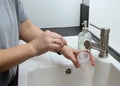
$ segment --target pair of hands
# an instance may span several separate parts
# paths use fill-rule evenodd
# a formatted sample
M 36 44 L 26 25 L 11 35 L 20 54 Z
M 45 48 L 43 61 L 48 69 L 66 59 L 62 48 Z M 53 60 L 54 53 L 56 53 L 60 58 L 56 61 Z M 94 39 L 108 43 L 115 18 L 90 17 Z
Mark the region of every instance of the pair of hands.
M 49 51 L 55 52 L 59 52 L 63 54 L 64 56 L 72 61 L 76 68 L 79 68 L 80 66 L 79 62 L 78 64 L 77 55 L 81 52 L 83 51 L 76 50 L 68 46 L 67 45 L 66 47 L 67 43 L 64 38 L 60 35 L 56 33 L 50 31 L 46 31 L 44 32 L 37 37 L 29 43 L 31 47 L 32 46 L 33 47 L 34 55 L 40 55 Z M 90 55 L 91 64 L 94 65 L 95 65 L 93 57 L 91 53 L 89 52 L 88 52 Z

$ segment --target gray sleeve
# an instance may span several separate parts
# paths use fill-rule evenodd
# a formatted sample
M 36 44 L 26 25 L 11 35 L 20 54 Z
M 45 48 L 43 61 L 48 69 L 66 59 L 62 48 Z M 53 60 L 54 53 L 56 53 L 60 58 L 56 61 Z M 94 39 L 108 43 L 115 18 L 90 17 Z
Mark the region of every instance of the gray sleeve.
M 28 18 L 24 10 L 22 2 L 19 0 L 18 1 L 18 10 L 19 16 L 18 14 L 19 20 L 20 25 L 22 23 L 27 19 L 28 19 Z

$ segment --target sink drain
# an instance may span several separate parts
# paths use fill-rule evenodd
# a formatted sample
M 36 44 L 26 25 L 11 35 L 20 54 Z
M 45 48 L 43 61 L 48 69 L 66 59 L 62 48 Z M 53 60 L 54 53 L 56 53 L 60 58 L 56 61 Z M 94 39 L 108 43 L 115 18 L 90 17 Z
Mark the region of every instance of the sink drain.
M 72 69 L 68 68 L 66 71 L 66 74 L 71 74 L 72 73 Z

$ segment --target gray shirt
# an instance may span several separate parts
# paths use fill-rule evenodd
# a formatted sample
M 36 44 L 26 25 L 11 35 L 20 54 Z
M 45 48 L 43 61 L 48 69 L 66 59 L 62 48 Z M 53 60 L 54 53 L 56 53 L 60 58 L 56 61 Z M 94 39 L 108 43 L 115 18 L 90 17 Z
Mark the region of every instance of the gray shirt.
M 0 0 L 0 49 L 4 49 L 13 47 L 19 44 L 19 27 L 20 23 L 24 22 L 27 18 L 24 12 L 23 7 L 20 0 Z M 8 86 L 9 82 L 13 79 L 16 73 L 16 67 L 14 67 L 12 68 L 7 71 L 3 73 L 0 73 L 0 86 Z M 5 57 L 0 57 L 0 58 L 4 58 Z

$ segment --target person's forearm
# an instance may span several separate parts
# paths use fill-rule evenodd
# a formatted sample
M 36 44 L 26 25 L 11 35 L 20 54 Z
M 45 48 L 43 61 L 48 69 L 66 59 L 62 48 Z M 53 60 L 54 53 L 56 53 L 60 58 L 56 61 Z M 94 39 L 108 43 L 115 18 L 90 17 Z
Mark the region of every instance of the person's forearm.
M 29 58 L 34 56 L 34 52 L 32 48 L 33 47 L 28 44 L 23 44 L 25 45 L 20 45 L 12 48 L 6 49 L 1 49 L 0 52 L 0 73 L 5 71 L 14 66 L 17 65 L 26 60 L 29 59 Z
M 30 42 L 31 41 L 36 37 L 43 33 L 43 31 L 39 28 L 33 24 L 32 24 L 30 20 L 29 19 L 27 20 L 20 25 L 20 38 L 26 42 Z

